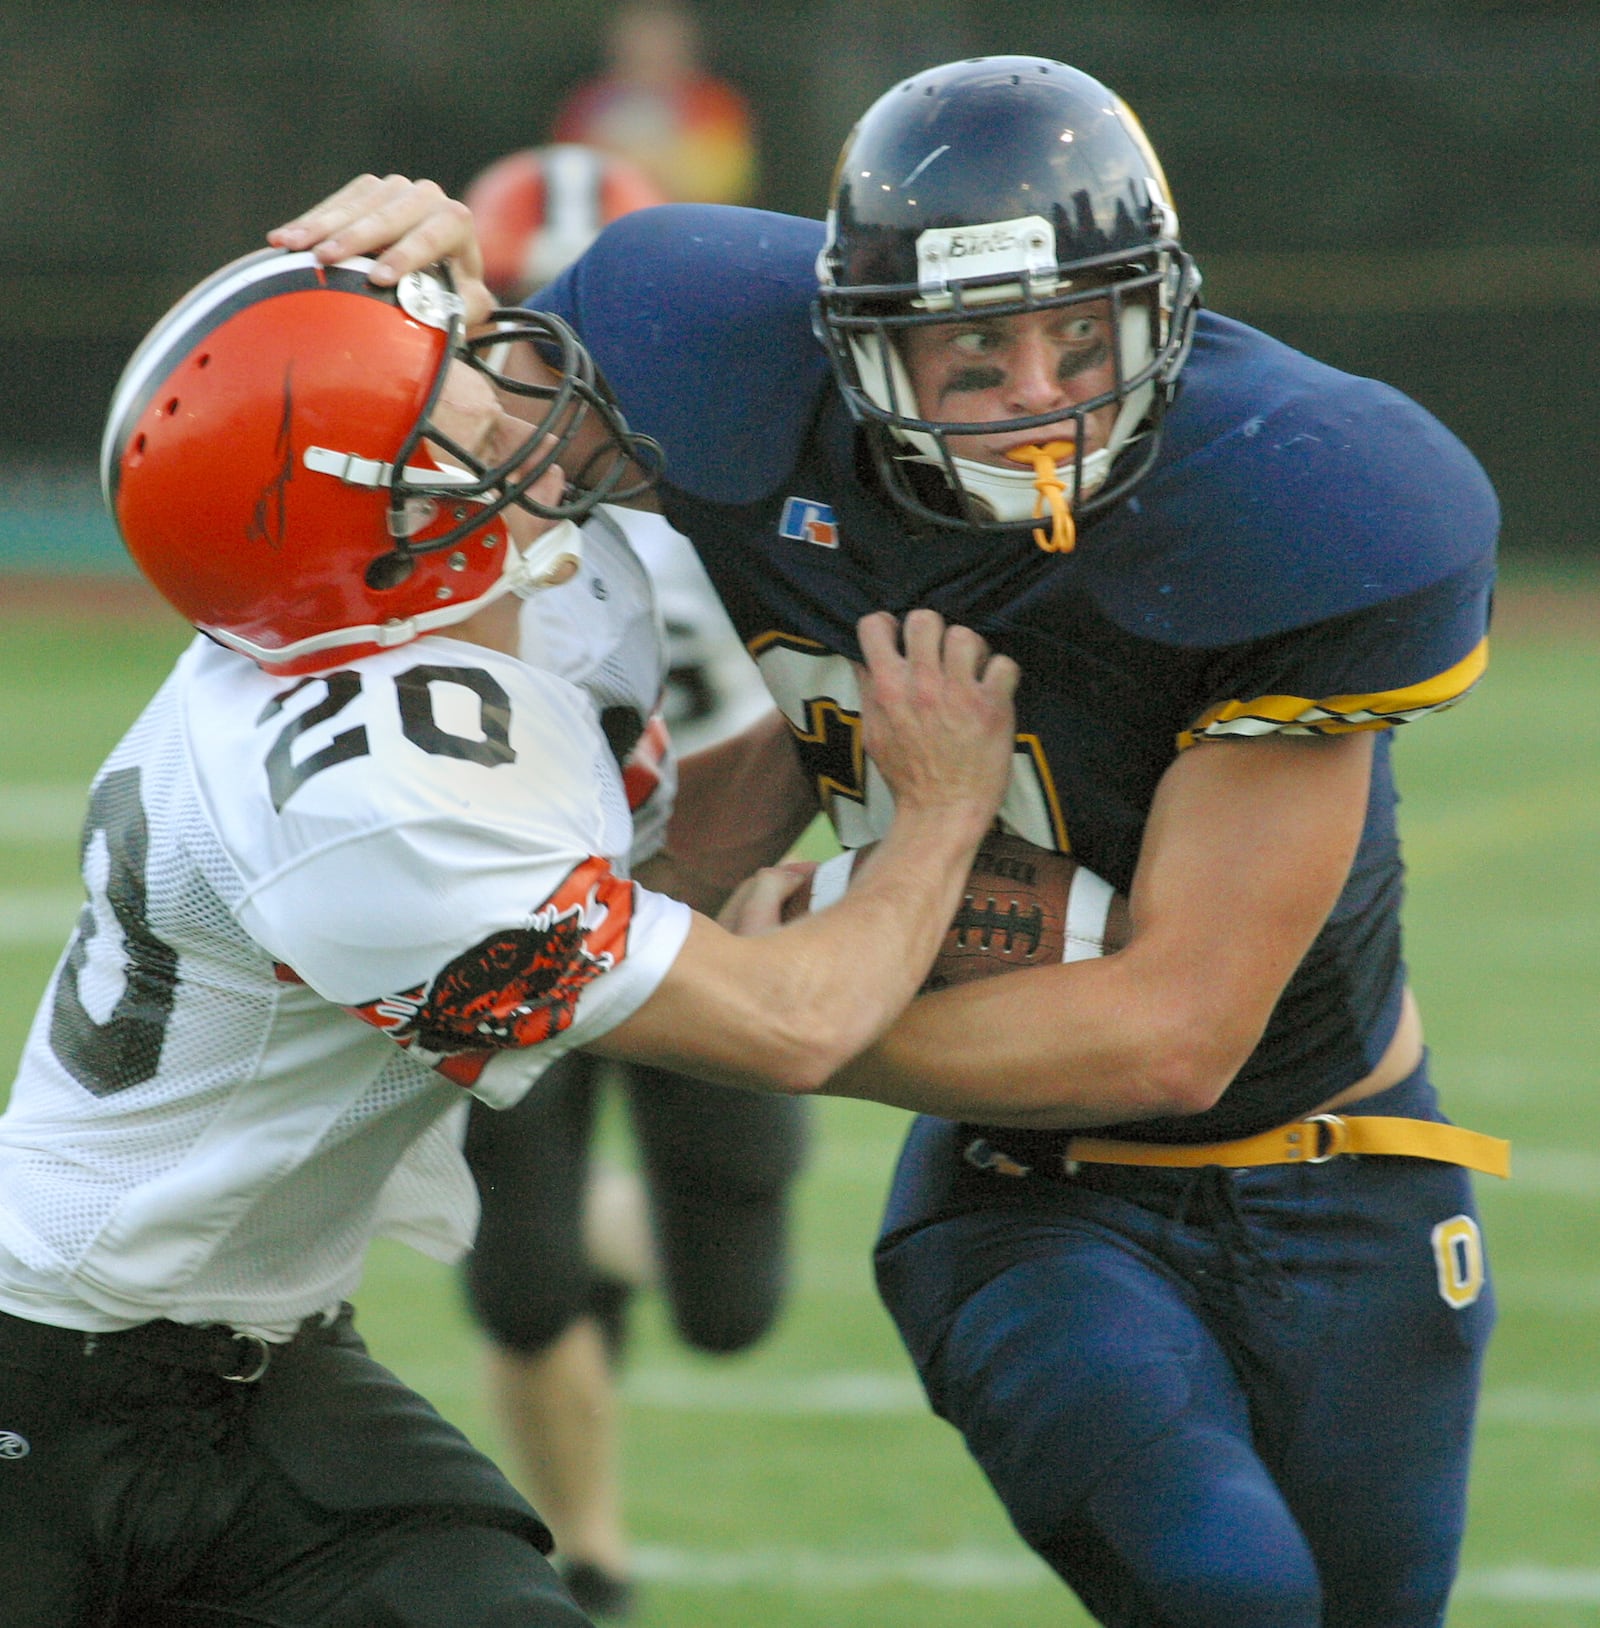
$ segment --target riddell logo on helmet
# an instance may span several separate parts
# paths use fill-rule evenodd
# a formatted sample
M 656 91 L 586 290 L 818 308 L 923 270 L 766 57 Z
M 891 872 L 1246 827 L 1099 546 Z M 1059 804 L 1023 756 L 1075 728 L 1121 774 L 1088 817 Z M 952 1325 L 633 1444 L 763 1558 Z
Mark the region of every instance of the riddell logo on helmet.
M 1015 274 L 1037 287 L 1044 283 L 1055 286 L 1056 244 L 1053 226 L 1041 216 L 1030 216 L 976 226 L 930 228 L 917 236 L 918 275 L 922 290 L 920 302 L 923 309 L 940 308 L 950 300 L 948 284 L 957 280 L 969 285 L 973 280 Z M 969 288 L 966 299 L 999 299 L 1009 297 L 1005 288 Z
M 983 230 L 955 231 L 949 235 L 946 251 L 950 259 L 965 258 L 1000 253 L 1019 247 L 1019 234 L 1007 224 Z

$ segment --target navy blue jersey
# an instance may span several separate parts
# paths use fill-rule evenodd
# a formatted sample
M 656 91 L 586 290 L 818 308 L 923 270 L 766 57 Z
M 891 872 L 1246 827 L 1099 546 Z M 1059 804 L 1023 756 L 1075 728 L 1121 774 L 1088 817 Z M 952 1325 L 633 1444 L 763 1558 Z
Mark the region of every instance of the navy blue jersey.
M 1021 666 L 1016 767 L 1001 819 L 1026 840 L 1072 853 L 1123 891 L 1130 886 L 1155 786 L 1179 751 L 1220 749 L 1258 734 L 1383 730 L 1459 699 L 1483 670 L 1498 514 L 1493 492 L 1472 455 L 1427 412 L 1393 389 L 1325 366 L 1238 322 L 1203 312 L 1156 464 L 1132 497 L 1084 523 L 1073 554 L 1044 554 L 1027 536 L 983 536 L 914 521 L 882 494 L 810 325 L 821 224 L 752 210 L 678 205 L 623 217 L 538 300 L 576 327 L 636 428 L 663 443 L 669 468 L 660 493 L 667 518 L 690 537 L 790 723 L 842 842 L 859 846 L 886 829 L 888 797 L 860 748 L 854 624 L 865 612 L 929 606 L 978 631 Z M 1284 993 L 1259 1047 L 1218 1105 L 1206 1114 L 1115 1128 L 1129 1138 L 1203 1141 L 1248 1134 L 1307 1111 L 1372 1070 L 1394 1032 L 1404 982 L 1399 925 L 1401 875 L 1387 739 L 1379 740 L 1364 837 L 1340 901 Z

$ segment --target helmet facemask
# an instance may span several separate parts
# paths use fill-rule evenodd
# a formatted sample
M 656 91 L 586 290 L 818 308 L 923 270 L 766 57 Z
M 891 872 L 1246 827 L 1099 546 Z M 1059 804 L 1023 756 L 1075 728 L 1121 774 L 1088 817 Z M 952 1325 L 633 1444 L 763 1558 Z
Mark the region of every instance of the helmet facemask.
M 1125 494 L 1147 470 L 1159 447 L 1154 431 L 1191 337 L 1192 293 L 1183 299 L 1184 320 L 1175 320 L 1187 282 L 1199 279 L 1174 243 L 1130 264 L 1124 257 L 1109 257 L 1109 263 L 1055 267 L 1021 281 L 1001 273 L 949 283 L 935 293 L 879 289 L 821 290 L 818 327 L 855 418 L 865 427 L 883 482 L 895 500 L 925 520 L 1007 533 L 1046 517 L 1046 481 L 1060 493 L 1061 504 L 1079 518 L 1095 513 Z M 1101 304 L 1110 305 L 1113 377 L 1109 389 L 1062 410 L 1000 421 L 953 421 L 922 418 L 901 350 L 901 338 L 913 328 Z M 1013 469 L 959 455 L 948 445 L 951 436 L 1005 435 L 1040 430 L 1038 441 L 1058 447 L 1057 458 Z M 1090 418 L 1110 405 L 1118 409 L 1105 445 L 1086 454 Z M 956 514 L 909 471 L 919 465 L 939 471 Z M 1034 532 L 1041 547 L 1061 552 L 1072 547 L 1070 519 L 1064 542 L 1059 527 Z M 902 296 L 892 305 L 880 297 L 892 291 Z
M 539 588 L 562 553 L 578 554 L 581 546 L 574 525 L 604 501 L 624 502 L 648 490 L 660 459 L 654 443 L 630 433 L 588 354 L 568 325 L 552 315 L 508 307 L 492 312 L 490 331 L 465 339 L 460 305 L 444 269 L 442 283 L 418 273 L 401 281 L 399 301 L 411 316 L 446 327 L 448 342 L 421 414 L 389 467 L 379 466 L 389 490 L 389 531 L 395 540 L 393 550 L 374 559 L 365 571 L 369 587 L 397 587 L 413 572 L 417 557 L 458 547 L 512 506 L 558 524 L 524 550 L 508 543 L 505 575 L 500 590 L 527 594 Z M 468 363 L 502 393 L 545 404 L 530 416 L 528 432 L 510 455 L 490 466 L 439 428 L 435 414 L 452 358 Z M 591 412 L 602 421 L 607 439 L 581 470 L 570 473 L 561 497 L 553 503 L 539 501 L 531 491 L 563 459 Z M 518 376 L 513 361 L 518 344 L 531 346 L 539 362 L 556 374 L 556 384 L 535 383 Z M 451 511 L 442 529 L 437 520 L 442 508 Z M 325 468 L 349 481 L 350 472 Z

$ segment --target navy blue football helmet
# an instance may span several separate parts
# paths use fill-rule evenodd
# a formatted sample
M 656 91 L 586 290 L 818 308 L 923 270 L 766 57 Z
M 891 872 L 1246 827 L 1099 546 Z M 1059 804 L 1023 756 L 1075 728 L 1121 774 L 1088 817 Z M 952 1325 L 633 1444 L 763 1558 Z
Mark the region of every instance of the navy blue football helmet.
M 1179 239 L 1178 220 L 1159 161 L 1135 116 L 1115 94 L 1085 73 L 1044 58 L 1010 56 L 973 59 L 924 71 L 891 89 L 867 110 L 845 143 L 834 177 L 814 322 L 849 407 L 867 435 L 882 481 L 898 503 L 923 521 L 1010 533 L 1042 512 L 1047 480 L 1081 518 L 1124 497 L 1156 458 L 1161 420 L 1189 348 L 1201 277 Z M 1062 412 L 979 425 L 921 418 L 896 342 L 912 326 L 1035 311 L 1109 300 L 1115 365 L 1113 389 Z M 1010 471 L 954 455 L 947 436 L 1042 429 L 1065 429 L 1060 467 Z M 1086 417 L 1114 402 L 1118 408 L 1108 446 L 1084 455 Z

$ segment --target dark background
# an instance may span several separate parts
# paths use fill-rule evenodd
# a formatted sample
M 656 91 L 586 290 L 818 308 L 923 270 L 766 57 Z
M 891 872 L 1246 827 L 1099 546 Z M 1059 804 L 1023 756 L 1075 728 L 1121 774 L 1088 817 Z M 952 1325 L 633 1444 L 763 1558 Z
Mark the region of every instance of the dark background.
M 819 0 L 787 5 L 700 0 L 706 61 L 748 95 L 759 123 L 763 206 L 819 216 L 835 154 L 854 116 L 895 80 L 941 60 L 1006 50 L 1060 57 L 1108 82 L 1134 106 L 1162 155 L 1211 302 L 1341 366 L 1387 378 L 1431 407 L 1477 451 L 1502 492 L 1508 550 L 1592 555 L 1600 466 L 1594 323 L 1600 307 L 1600 6 L 1568 0 L 1390 0 L 1366 4 L 1104 0 L 1096 5 L 1014 0 Z M 360 169 L 429 175 L 455 191 L 494 156 L 546 140 L 555 99 L 600 68 L 607 6 L 595 0 L 513 0 L 106 4 L 0 0 L 0 468 L 90 461 L 111 384 L 138 336 L 185 287 Z

